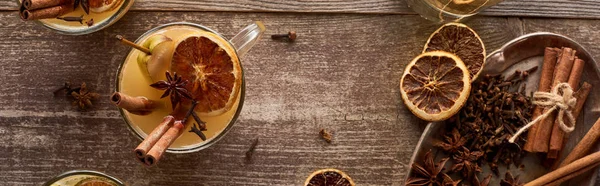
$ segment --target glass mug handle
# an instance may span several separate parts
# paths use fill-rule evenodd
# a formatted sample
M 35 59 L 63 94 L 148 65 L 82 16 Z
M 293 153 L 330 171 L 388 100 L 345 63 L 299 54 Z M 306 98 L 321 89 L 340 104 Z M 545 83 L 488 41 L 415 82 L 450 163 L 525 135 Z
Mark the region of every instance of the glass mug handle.
M 231 39 L 230 41 L 236 49 L 238 57 L 242 57 L 243 56 L 255 45 L 257 41 L 263 34 L 266 29 L 262 22 L 260 21 L 256 21 L 256 22 L 246 27 Z

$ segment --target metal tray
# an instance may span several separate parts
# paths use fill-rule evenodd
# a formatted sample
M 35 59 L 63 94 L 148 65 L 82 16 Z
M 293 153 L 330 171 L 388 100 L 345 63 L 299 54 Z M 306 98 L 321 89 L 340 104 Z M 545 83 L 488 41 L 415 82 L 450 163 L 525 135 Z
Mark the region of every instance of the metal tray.
M 582 80 L 591 84 L 593 87 L 584 107 L 583 112 L 577 119 L 577 125 L 575 130 L 571 134 L 561 157 L 564 158 L 591 127 L 600 115 L 600 91 L 596 91 L 600 86 L 600 69 L 590 53 L 579 44 L 571 39 L 558 34 L 543 32 L 539 32 L 521 36 L 509 42 L 499 49 L 488 55 L 482 74 L 499 74 L 506 73 L 505 75 L 512 73 L 517 69 L 526 69 L 537 65 L 541 67 L 545 47 L 570 47 L 577 51 L 577 56 L 586 62 Z M 405 179 L 412 175 L 412 165 L 416 160 L 420 165 L 425 154 L 430 148 L 438 160 L 442 154 L 432 145 L 432 139 L 442 136 L 444 122 L 428 123 L 418 143 L 408 166 L 409 171 Z M 510 166 L 509 171 L 515 175 L 519 175 L 521 182 L 528 182 L 548 172 L 546 168 L 540 165 L 542 160 L 535 154 L 528 153 L 523 160 L 524 168 L 521 170 L 514 166 Z M 595 180 L 598 170 L 594 170 L 593 173 L 588 173 L 563 184 L 564 185 L 591 186 L 595 185 Z M 541 68 L 531 75 L 527 81 L 527 93 L 537 90 L 540 76 Z M 501 177 L 493 176 L 491 185 L 499 185 L 500 179 L 504 177 L 503 173 L 508 169 L 503 164 L 499 165 Z M 486 175 L 491 172 L 488 166 L 484 166 L 482 175 Z M 595 152 L 599 150 L 600 146 L 596 146 Z M 450 167 L 447 165 L 446 170 Z

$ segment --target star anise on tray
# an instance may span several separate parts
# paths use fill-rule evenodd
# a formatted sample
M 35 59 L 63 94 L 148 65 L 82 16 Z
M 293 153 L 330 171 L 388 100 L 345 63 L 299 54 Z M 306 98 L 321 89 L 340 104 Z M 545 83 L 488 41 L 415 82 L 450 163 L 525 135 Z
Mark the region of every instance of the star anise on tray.
M 502 179 L 500 183 L 501 186 L 521 186 L 525 184 L 519 182 L 519 176 L 513 177 L 513 176 L 510 172 L 506 172 L 505 177 L 505 179 Z
M 86 107 L 91 107 L 92 105 L 91 99 L 92 100 L 96 99 L 100 96 L 99 95 L 98 93 L 92 92 L 87 89 L 86 83 L 82 83 L 82 84 L 78 91 L 73 91 L 72 90 L 71 95 L 75 100 L 73 103 L 74 106 L 79 106 L 80 109 L 86 109 Z
M 465 144 L 467 142 L 467 138 L 461 136 L 460 132 L 455 128 L 453 128 L 450 134 L 444 136 L 444 141 L 438 141 L 434 143 L 434 146 L 440 148 L 446 152 L 450 154 L 453 154 L 462 149 L 462 148 Z
M 473 177 L 475 173 L 480 172 L 482 171 L 478 164 L 479 159 L 483 156 L 483 153 L 479 151 L 475 151 L 471 152 L 470 150 L 465 147 L 463 147 L 463 149 L 457 154 L 452 157 L 455 161 L 454 167 L 453 165 L 450 171 L 455 172 L 461 172 L 463 177 L 466 178 L 471 178 Z
M 414 175 L 406 180 L 406 186 L 431 185 L 436 185 L 441 186 L 445 183 L 448 183 L 448 181 L 444 181 L 446 174 L 442 172 L 444 168 L 445 164 L 448 160 L 448 158 L 443 158 L 437 165 L 434 161 L 434 158 L 430 151 L 425 154 L 423 166 L 416 164 L 416 163 L 412 165 L 412 170 L 414 171 Z
M 448 175 L 447 174 L 443 174 L 443 186 L 458 186 L 458 185 L 462 180 L 455 181 Z
M 492 174 L 490 174 L 486 177 L 480 182 L 478 178 L 476 177 L 478 176 L 474 176 L 472 182 L 473 182 L 472 185 L 475 186 L 488 186 L 490 183 L 492 176 Z
M 171 104 L 172 104 L 172 108 L 174 108 L 181 102 L 181 98 L 184 97 L 185 98 L 192 99 L 192 97 L 188 90 L 185 87 L 188 82 L 187 80 L 183 80 L 182 77 L 177 75 L 177 73 L 173 73 L 173 76 L 171 76 L 170 72 L 166 71 L 166 76 L 167 80 L 166 81 L 162 80 L 159 81 L 150 85 L 152 87 L 161 90 L 165 90 L 165 91 L 161 97 L 162 98 L 167 97 L 165 96 L 170 96 Z

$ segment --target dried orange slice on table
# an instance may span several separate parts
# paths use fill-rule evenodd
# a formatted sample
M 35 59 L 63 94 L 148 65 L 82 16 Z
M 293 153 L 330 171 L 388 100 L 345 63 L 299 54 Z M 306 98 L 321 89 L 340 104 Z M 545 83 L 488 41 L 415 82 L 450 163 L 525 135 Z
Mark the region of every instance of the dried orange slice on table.
M 306 180 L 304 185 L 307 186 L 355 186 L 355 184 L 351 178 L 345 173 L 339 170 L 335 169 L 322 169 L 312 173 Z
M 214 34 L 206 32 L 195 33 L 185 37 L 177 43 L 172 60 L 171 69 L 188 81 L 186 88 L 191 93 L 194 100 L 198 101 L 195 111 L 204 116 L 214 116 L 224 113 L 232 108 L 238 96 L 242 82 L 242 71 L 240 63 L 233 48 L 222 38 Z
M 481 39 L 477 33 L 466 25 L 459 23 L 448 23 L 441 27 L 432 34 L 425 45 L 423 52 L 436 51 L 445 51 L 453 54 L 459 57 L 467 67 L 469 71 L 471 80 L 474 81 L 479 75 L 485 63 L 486 53 L 484 45 Z
M 415 58 L 408 64 L 400 81 L 400 91 L 404 102 L 411 112 L 423 120 L 432 121 L 441 121 L 446 119 L 457 113 L 465 103 L 469 95 L 471 87 L 469 73 L 467 68 L 460 58 L 453 54 L 441 51 L 436 51 L 432 52 L 427 52 L 420 55 Z

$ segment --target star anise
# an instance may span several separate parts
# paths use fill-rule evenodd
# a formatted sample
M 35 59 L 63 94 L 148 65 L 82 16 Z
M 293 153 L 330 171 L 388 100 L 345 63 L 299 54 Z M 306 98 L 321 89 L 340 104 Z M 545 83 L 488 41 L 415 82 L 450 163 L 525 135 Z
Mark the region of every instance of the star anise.
M 92 104 L 91 100 L 96 99 L 100 96 L 98 95 L 100 94 L 88 91 L 85 83 L 82 83 L 82 84 L 78 91 L 75 91 L 71 92 L 71 97 L 72 95 L 75 100 L 73 103 L 74 106 L 79 106 L 79 108 L 83 110 L 84 109 L 87 107 L 91 107 L 93 105 Z
M 166 90 L 165 91 L 161 97 L 162 98 L 167 97 L 165 96 L 170 96 L 171 103 L 173 109 L 181 102 L 181 98 L 184 97 L 185 98 L 192 99 L 191 95 L 185 87 L 188 82 L 187 80 L 183 80 L 181 76 L 179 76 L 175 73 L 173 73 L 173 77 L 167 70 L 166 75 L 167 80 L 166 81 L 162 80 L 159 81 L 150 85 L 151 87 L 162 90 Z
M 492 174 L 489 174 L 488 176 L 484 178 L 480 183 L 479 180 L 476 175 L 475 177 L 474 175 L 472 182 L 474 183 L 471 185 L 476 186 L 488 186 L 490 183 L 492 176 Z
M 456 128 L 453 128 L 450 134 L 444 136 L 444 141 L 438 141 L 434 143 L 434 146 L 440 148 L 446 152 L 450 154 L 453 154 L 460 150 L 467 141 L 467 138 L 461 136 L 459 132 Z
M 510 172 L 506 172 L 505 177 L 505 179 L 502 179 L 500 183 L 501 186 L 521 186 L 525 184 L 519 182 L 519 176 L 513 177 L 513 176 Z
M 458 185 L 462 180 L 455 181 L 448 175 L 444 173 L 443 174 L 443 186 L 458 186 Z
M 471 178 L 475 173 L 480 172 L 482 171 L 478 164 L 479 159 L 483 156 L 483 152 L 477 151 L 471 152 L 470 150 L 465 147 L 463 147 L 462 151 L 459 151 L 458 154 L 454 155 L 453 158 L 455 161 L 454 167 L 453 165 L 450 171 L 455 172 L 461 172 L 463 177 L 466 178 Z
M 447 163 L 448 158 L 444 158 L 437 164 L 434 163 L 434 158 L 431 153 L 431 150 L 425 154 L 423 166 L 416 164 L 416 163 L 412 165 L 412 170 L 414 171 L 414 175 L 407 180 L 406 183 L 407 186 L 431 185 L 436 185 L 440 186 L 444 183 L 443 181 L 444 177 L 442 171 L 444 168 L 446 161 Z

